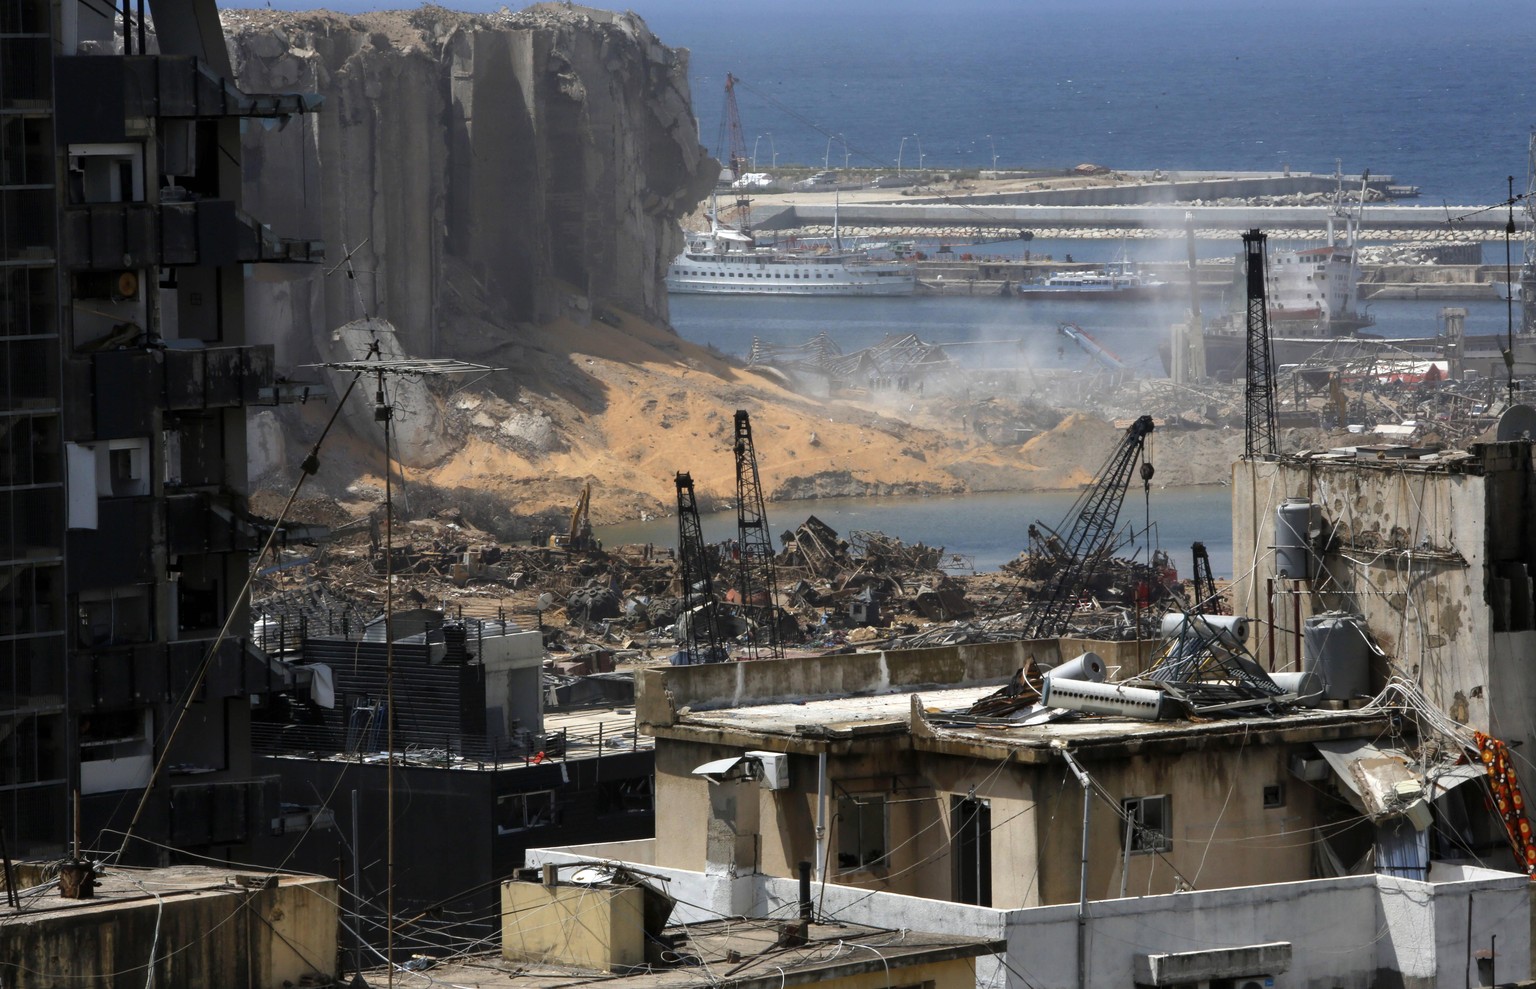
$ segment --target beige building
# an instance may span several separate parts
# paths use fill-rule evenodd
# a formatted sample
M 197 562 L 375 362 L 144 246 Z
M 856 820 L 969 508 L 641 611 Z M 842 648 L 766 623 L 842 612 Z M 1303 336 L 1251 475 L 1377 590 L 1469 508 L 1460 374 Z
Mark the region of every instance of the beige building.
M 1536 618 L 1532 574 L 1536 566 L 1536 535 L 1531 442 L 1473 444 L 1469 452 L 1364 447 L 1272 461 L 1241 461 L 1233 469 L 1235 610 L 1258 619 L 1256 653 L 1279 669 L 1298 669 L 1309 617 L 1338 610 L 1360 615 L 1384 655 L 1375 660 L 1365 692 L 1375 694 L 1394 674 L 1415 683 L 1435 706 L 1456 721 L 1533 751 L 1536 741 Z M 1276 527 L 1281 508 L 1305 522 Z M 1306 562 L 1304 571 L 1289 562 L 1295 548 Z M 1271 615 L 1276 632 L 1271 636 L 1265 626 Z
M 97 868 L 92 896 L 66 899 L 58 893 L 55 868 L 38 863 L 17 863 L 13 869 L 21 907 L 0 906 L 0 983 L 7 987 L 102 986 L 156 986 L 162 989 L 202 989 L 213 986 L 275 989 L 302 984 L 324 984 L 335 973 L 338 913 L 336 881 L 319 877 L 281 874 L 238 875 L 227 868 L 178 866 L 149 869 L 118 867 Z
M 791 877 L 805 861 L 827 882 L 1008 909 L 1079 900 L 1085 789 L 1063 752 L 1069 752 L 1091 781 L 1086 895 L 1092 899 L 1307 880 L 1318 876 L 1317 829 L 1326 826 L 1334 840 L 1362 821 L 1324 772 L 1302 780 L 1294 768 L 1324 766 L 1314 743 L 1379 738 L 1390 727 L 1385 712 L 1340 710 L 1187 721 L 1146 721 L 1098 716 L 1032 726 L 967 713 L 1031 656 L 1043 663 L 1058 659 L 1055 642 L 992 644 L 766 663 L 676 667 L 643 672 L 638 713 L 644 730 L 656 735 L 658 825 L 652 863 L 669 869 Z M 1353 863 L 1371 846 L 1368 830 L 1338 843 L 1334 854 Z
M 629 871 L 548 865 L 539 881 L 513 881 L 502 884 L 502 949 L 500 959 L 481 956 L 434 965 L 430 973 L 433 983 L 476 989 L 563 989 L 577 983 L 598 982 L 621 989 L 684 989 L 728 985 L 735 989 L 775 989 L 812 984 L 828 989 L 975 989 L 978 958 L 994 956 L 1005 948 L 1002 940 L 845 924 L 812 923 L 801 913 L 751 919 L 733 918 L 667 926 L 675 904 L 661 884 Z M 381 985 L 383 976 L 370 973 L 373 985 Z

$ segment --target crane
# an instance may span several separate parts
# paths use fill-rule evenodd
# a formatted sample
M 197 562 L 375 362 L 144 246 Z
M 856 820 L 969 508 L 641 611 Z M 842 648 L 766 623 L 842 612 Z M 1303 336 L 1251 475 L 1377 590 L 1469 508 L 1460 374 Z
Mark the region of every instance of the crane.
M 726 77 L 724 110 L 722 114 L 716 150 L 717 157 L 730 173 L 730 180 L 738 190 L 736 201 L 737 227 L 742 234 L 750 236 L 751 200 L 745 193 L 745 185 L 740 183 L 749 163 L 735 92 L 735 87 L 738 81 L 734 76 L 728 73 Z
M 711 662 L 727 658 L 727 653 L 722 644 L 717 621 L 716 603 L 711 570 L 705 549 L 692 479 L 690 473 L 678 472 L 675 479 L 679 527 L 679 556 L 683 607 L 679 619 L 679 644 L 690 662 Z
M 1266 278 L 1266 235 L 1256 228 L 1243 234 L 1246 263 L 1247 320 L 1246 325 L 1245 458 L 1272 457 L 1276 454 L 1276 436 L 1274 386 L 1274 369 L 1271 361 Z
M 1191 610 L 1195 613 L 1222 614 L 1222 607 L 1212 571 L 1208 551 L 1203 542 L 1196 541 L 1192 545 L 1193 566 L 1192 589 L 1194 604 Z
M 1088 579 L 1090 567 L 1107 553 L 1132 470 L 1142 458 L 1147 438 L 1155 429 L 1151 415 L 1142 415 L 1129 427 L 1118 447 L 1113 451 L 1093 483 L 1078 502 L 1079 509 L 1070 531 L 1063 543 L 1063 558 L 1032 605 L 1025 622 L 1026 638 L 1048 638 L 1062 635 Z M 1153 472 L 1152 463 L 1143 462 L 1140 473 L 1144 486 L 1149 487 Z
M 756 629 L 748 628 L 748 658 L 783 658 L 783 648 L 779 630 L 773 545 L 766 514 L 748 412 L 737 409 L 734 420 L 735 432 L 734 450 L 736 465 L 739 560 L 738 583 L 743 616 L 757 615 Z M 766 656 L 760 651 L 760 647 L 766 648 Z

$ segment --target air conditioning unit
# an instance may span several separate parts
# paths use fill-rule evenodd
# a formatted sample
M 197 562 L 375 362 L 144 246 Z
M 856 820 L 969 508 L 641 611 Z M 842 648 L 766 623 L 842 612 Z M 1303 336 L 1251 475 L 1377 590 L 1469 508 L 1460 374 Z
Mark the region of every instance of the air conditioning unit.
M 783 790 L 789 788 L 789 758 L 787 754 L 764 751 L 748 751 L 743 754 L 748 760 L 756 760 L 761 768 L 759 779 L 760 786 L 771 791 Z

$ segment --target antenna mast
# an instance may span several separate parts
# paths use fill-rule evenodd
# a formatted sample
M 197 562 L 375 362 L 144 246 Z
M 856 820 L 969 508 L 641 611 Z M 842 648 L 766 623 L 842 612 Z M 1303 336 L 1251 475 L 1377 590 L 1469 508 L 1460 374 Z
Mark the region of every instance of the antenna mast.
M 387 400 L 385 382 L 388 375 L 431 376 L 452 373 L 488 372 L 506 370 L 450 359 L 376 359 L 332 362 L 304 366 L 373 374 L 376 378 L 374 420 L 383 426 L 385 462 L 385 523 L 384 544 L 386 585 L 385 592 L 385 669 L 386 691 L 385 707 L 386 751 L 386 935 L 385 958 L 388 969 L 388 985 L 393 987 L 395 970 L 393 952 L 395 936 L 394 907 L 395 872 L 395 777 L 394 724 L 393 577 L 393 522 L 391 430 L 395 409 Z

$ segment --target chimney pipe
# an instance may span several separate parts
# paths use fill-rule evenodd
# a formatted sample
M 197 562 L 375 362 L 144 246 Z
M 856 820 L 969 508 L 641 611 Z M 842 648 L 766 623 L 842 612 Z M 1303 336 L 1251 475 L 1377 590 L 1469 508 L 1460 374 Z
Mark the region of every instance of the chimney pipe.
M 799 873 L 799 898 L 800 918 L 803 923 L 808 924 L 813 921 L 813 904 L 811 890 L 811 863 L 802 860 L 798 865 Z

